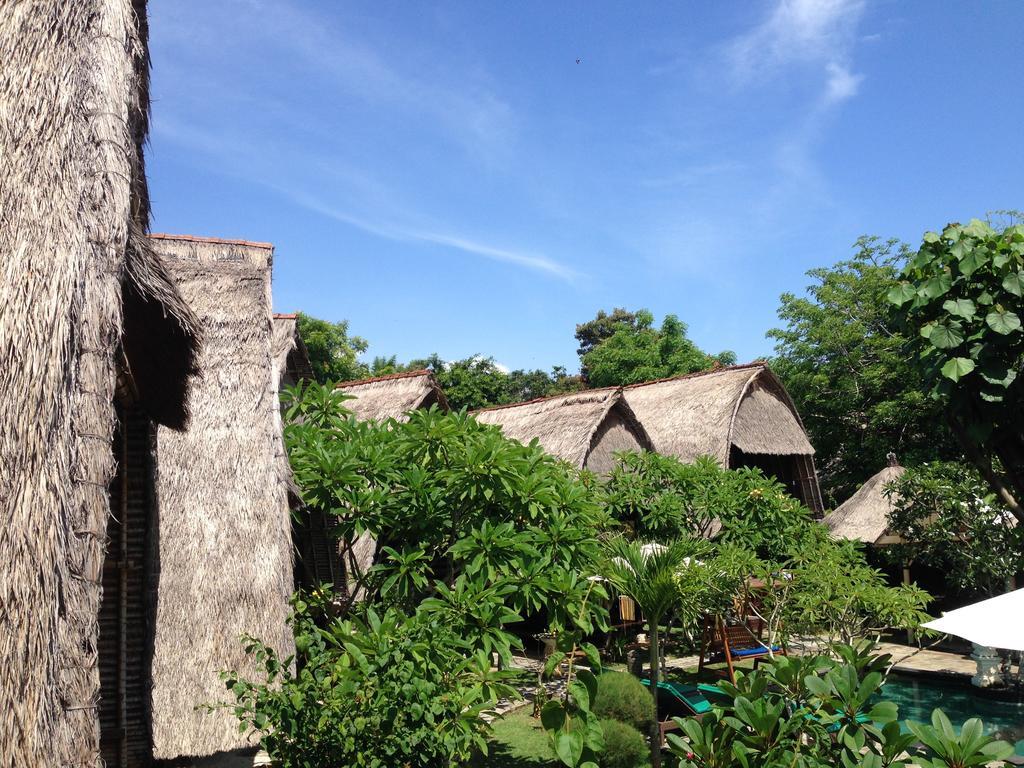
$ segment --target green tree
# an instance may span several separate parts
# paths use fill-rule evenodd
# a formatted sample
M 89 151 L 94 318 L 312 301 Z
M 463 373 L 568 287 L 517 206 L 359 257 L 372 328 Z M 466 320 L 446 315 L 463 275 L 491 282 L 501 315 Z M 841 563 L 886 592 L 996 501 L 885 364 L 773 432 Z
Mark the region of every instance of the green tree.
M 1024 363 L 1024 332 L 1020 310 L 1024 303 L 1024 224 L 1018 223 L 999 230 L 975 218 L 968 225 L 950 224 L 941 233 L 926 232 L 921 247 L 902 272 L 902 280 L 889 290 L 889 299 L 899 310 L 916 353 L 911 359 L 917 377 L 924 379 L 966 455 L 1014 515 L 1024 523 L 1024 383 L 1019 375 Z
M 368 349 L 368 341 L 358 336 L 350 335 L 348 321 L 331 322 L 299 312 L 297 322 L 299 331 L 308 351 L 315 378 L 319 382 L 337 382 L 354 380 L 366 377 L 370 372 L 368 367 L 357 358 Z
M 465 359 L 447 362 L 435 353 L 426 358 L 414 360 L 401 368 L 408 370 L 427 368 L 433 371 L 453 410 L 474 410 L 494 405 L 514 403 L 582 389 L 584 385 L 579 376 L 570 375 L 561 367 L 555 367 L 550 374 L 538 369 L 505 371 L 498 366 L 494 358 L 475 355 Z
M 846 499 L 869 477 L 886 465 L 886 454 L 894 451 L 906 464 L 955 457 L 959 452 L 940 415 L 941 407 L 920 390 L 916 366 L 906 353 L 907 338 L 900 330 L 899 312 L 886 298 L 908 257 L 907 246 L 897 241 L 864 236 L 856 241 L 853 258 L 808 272 L 813 281 L 804 296 L 783 293 L 778 314 L 785 326 L 768 331 L 776 344 L 772 366 L 792 396 L 818 453 L 821 484 L 832 506 Z
M 580 338 L 580 328 L 588 329 L 581 340 L 581 349 L 588 348 L 581 357 L 582 369 L 588 384 L 595 387 L 617 386 L 710 369 L 716 365 L 735 363 L 735 355 L 729 351 L 713 356 L 701 351 L 694 342 L 687 337 L 687 326 L 674 315 L 666 315 L 660 328 L 654 328 L 654 316 L 648 310 L 640 310 L 632 315 L 630 320 L 610 321 L 619 312 L 621 318 L 628 318 L 631 314 L 619 309 L 611 316 L 605 316 L 578 327 L 576 338 Z
M 937 462 L 906 470 L 887 491 L 892 507 L 890 522 L 893 531 L 900 535 L 904 542 L 885 549 L 896 563 L 921 562 L 943 570 L 952 586 L 971 595 L 992 596 L 1004 593 L 1007 580 L 1024 569 L 1024 527 L 1014 524 L 1013 517 L 984 480 L 971 465 L 951 462 Z
M 581 359 L 601 343 L 609 338 L 620 329 L 637 330 L 637 313 L 630 312 L 623 308 L 615 308 L 610 315 L 603 310 L 599 310 L 594 319 L 576 326 L 575 337 L 578 343 L 577 354 Z
M 678 594 L 676 575 L 684 567 L 688 558 L 701 554 L 707 550 L 706 544 L 693 540 L 675 540 L 664 545 L 644 546 L 639 542 L 617 537 L 609 541 L 606 546 L 608 562 L 604 569 L 606 577 L 617 591 L 633 599 L 647 619 L 650 633 L 649 639 L 650 688 L 652 695 L 652 723 L 650 731 L 651 764 L 653 768 L 661 768 L 661 753 L 657 690 L 660 668 L 659 625 L 665 622 L 676 607 Z
M 621 523 L 631 537 L 659 540 L 688 536 L 713 539 L 718 542 L 740 546 L 763 558 L 779 559 L 806 534 L 811 518 L 811 514 L 776 481 L 755 468 L 723 469 L 713 457 L 703 456 L 690 465 L 672 457 L 646 452 L 620 454 L 613 470 L 602 485 L 605 506 L 609 514 Z
M 518 642 L 506 626 L 543 609 L 556 630 L 572 624 L 594 628 L 606 615 L 598 600 L 585 601 L 583 595 L 590 593 L 599 553 L 598 534 L 607 524 L 592 488 L 577 471 L 545 454 L 538 446 L 526 446 L 504 437 L 498 428 L 482 424 L 464 413 L 443 414 L 435 409 L 413 412 L 407 422 L 365 423 L 347 417 L 338 392 L 313 384 L 287 391 L 285 438 L 293 471 L 305 506 L 329 517 L 339 542 L 350 542 L 367 533 L 378 542 L 378 562 L 368 573 L 356 574 L 368 603 L 428 612 L 473 640 L 475 647 L 507 658 Z

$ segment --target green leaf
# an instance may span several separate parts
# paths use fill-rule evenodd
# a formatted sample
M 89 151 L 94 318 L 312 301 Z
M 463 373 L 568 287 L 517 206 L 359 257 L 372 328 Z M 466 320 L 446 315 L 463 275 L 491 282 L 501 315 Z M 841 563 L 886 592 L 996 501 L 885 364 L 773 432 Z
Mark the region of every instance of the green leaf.
M 960 357 L 950 358 L 942 367 L 941 370 L 942 375 L 955 382 L 959 381 L 962 377 L 968 374 L 975 369 L 975 365 L 974 361 L 968 358 Z
M 1018 315 L 1013 312 L 1005 311 L 992 311 L 986 317 L 986 322 L 993 331 L 1002 335 L 1007 335 L 1021 328 L 1021 321 Z
M 957 299 L 955 300 L 946 300 L 942 305 L 944 310 L 950 314 L 969 320 L 975 316 L 976 312 L 976 308 L 974 302 L 969 299 Z
M 565 765 L 575 768 L 582 755 L 584 743 L 584 735 L 582 731 L 578 730 L 569 732 L 559 732 L 554 735 L 554 749 L 556 754 Z
M 1017 377 L 1017 371 L 1011 366 L 1001 363 L 990 363 L 983 368 L 980 372 L 982 376 L 987 383 L 996 385 L 1006 388 L 1010 386 Z
M 940 238 L 938 234 L 932 231 L 926 231 L 923 236 L 923 241 L 927 243 L 933 243 L 938 242 Z
M 601 664 L 600 653 L 594 644 L 590 643 L 584 643 L 581 647 L 589 664 L 593 670 L 599 672 L 601 669 Z
M 872 720 L 879 723 L 887 723 L 895 721 L 898 716 L 898 707 L 896 703 L 889 701 L 880 701 L 872 707 L 867 716 Z
M 542 707 L 540 719 L 545 730 L 554 732 L 559 730 L 564 724 L 566 720 L 566 713 L 561 703 L 556 700 L 550 700 Z
M 1015 753 L 1015 749 L 1013 745 L 1003 740 L 999 740 L 988 743 L 979 750 L 987 757 L 986 763 L 996 762 L 1005 760 Z
M 974 249 L 967 250 L 959 262 L 960 271 L 965 277 L 969 277 L 988 262 L 989 258 L 987 253 L 979 247 L 972 248 Z M 963 246 L 962 242 L 956 246 Z
M 898 306 L 901 306 L 915 297 L 917 293 L 916 287 L 907 282 L 902 282 L 888 290 L 887 297 L 890 302 Z
M 1002 280 L 1002 285 L 1005 290 L 1014 295 L 1020 297 L 1024 294 L 1024 272 L 1018 271 L 1018 272 L 1009 274 Z
M 956 325 L 940 323 L 934 326 L 931 331 L 928 338 L 932 345 L 940 349 L 947 349 L 955 347 L 962 343 L 964 339 L 963 333 Z
M 988 224 L 981 220 L 976 218 L 972 218 L 969 223 L 964 229 L 964 232 L 974 237 L 980 238 L 984 238 L 995 233 Z
M 933 299 L 945 294 L 950 290 L 952 283 L 952 279 L 949 272 L 942 272 L 944 273 L 928 279 L 920 288 L 918 293 L 928 298 Z

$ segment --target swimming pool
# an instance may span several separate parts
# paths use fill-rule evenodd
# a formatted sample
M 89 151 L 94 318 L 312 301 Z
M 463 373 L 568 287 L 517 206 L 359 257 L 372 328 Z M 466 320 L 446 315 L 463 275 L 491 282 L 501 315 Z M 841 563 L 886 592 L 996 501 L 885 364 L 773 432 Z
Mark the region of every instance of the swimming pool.
M 957 727 L 972 716 L 982 718 L 985 733 L 1015 744 L 1016 755 L 1024 756 L 1024 705 L 996 700 L 974 693 L 968 684 L 925 677 L 891 674 L 884 685 L 881 697 L 898 705 L 900 721 L 911 720 L 930 723 L 932 710 L 940 707 Z

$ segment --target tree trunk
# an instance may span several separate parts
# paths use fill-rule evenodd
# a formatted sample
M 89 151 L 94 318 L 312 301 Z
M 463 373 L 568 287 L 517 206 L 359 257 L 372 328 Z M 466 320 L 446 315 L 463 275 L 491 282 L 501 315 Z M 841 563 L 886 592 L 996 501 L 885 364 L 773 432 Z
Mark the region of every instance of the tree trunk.
M 659 642 L 658 626 L 657 621 L 652 618 L 650 629 L 650 645 L 649 649 L 650 659 L 650 688 L 653 702 L 652 706 L 653 720 L 650 731 L 651 747 L 651 768 L 661 768 L 661 737 L 658 707 L 658 688 L 660 665 Z
M 1006 483 L 994 470 L 990 459 L 986 457 L 977 444 L 968 434 L 962 423 L 954 417 L 950 416 L 948 421 L 956 439 L 964 450 L 969 460 L 979 471 L 1000 499 L 1020 523 L 1024 523 L 1024 509 L 1018 501 L 1011 486 Z

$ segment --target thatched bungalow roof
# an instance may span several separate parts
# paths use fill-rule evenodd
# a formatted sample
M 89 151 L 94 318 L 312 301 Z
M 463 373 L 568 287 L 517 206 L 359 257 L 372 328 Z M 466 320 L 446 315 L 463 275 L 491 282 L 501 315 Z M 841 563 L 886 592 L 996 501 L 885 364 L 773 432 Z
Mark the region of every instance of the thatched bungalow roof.
M 160 428 L 156 436 L 159 569 L 152 660 L 152 755 L 158 759 L 214 754 L 248 745 L 230 711 L 208 713 L 195 708 L 226 697 L 217 673 L 222 669 L 253 670 L 238 638 L 245 633 L 258 636 L 286 654 L 294 644 L 286 620 L 292 584 L 291 536 L 286 479 L 282 474 L 282 446 L 270 298 L 272 248 L 269 244 L 154 234 L 151 239 L 173 275 L 182 294 L 199 317 L 206 340 L 197 364 L 201 375 L 190 394 L 191 426 L 184 434 Z
M 658 451 L 690 462 L 701 455 L 711 455 L 727 466 L 731 447 L 735 445 L 746 453 L 784 455 L 813 455 L 814 450 L 808 439 L 794 405 L 782 385 L 765 363 L 729 367 L 652 382 L 632 385 L 625 388 L 626 399 L 653 439 Z
M 755 362 L 624 387 L 625 398 L 653 441 L 656 451 L 690 462 L 702 455 L 710 455 L 727 467 L 742 465 L 746 457 L 797 457 L 793 467 L 777 473 L 794 475 L 793 482 L 801 486 L 800 495 L 807 506 L 816 511 L 821 511 L 821 498 L 813 463 L 813 449 L 794 404 L 780 381 L 764 362 Z M 778 464 L 773 458 L 749 463 Z
M 432 372 L 426 369 L 341 383 L 336 388 L 355 398 L 344 402 L 345 407 L 354 413 L 357 419 L 383 421 L 390 418 L 403 420 L 409 412 L 436 404 L 443 410 L 449 410 L 447 401 Z
M 833 511 L 826 515 L 823 520 L 833 538 L 859 541 L 871 544 L 880 544 L 887 543 L 889 528 L 889 516 L 893 508 L 892 501 L 885 493 L 886 487 L 905 473 L 905 468 L 897 463 L 894 455 L 890 455 L 890 464 L 866 481 L 851 497 Z
M 314 377 L 308 351 L 298 329 L 298 314 L 274 313 L 273 318 L 273 355 L 279 376 L 279 389 L 295 385 L 300 381 L 311 381 Z
M 614 453 L 629 450 L 653 450 L 651 439 L 626 402 L 621 388 L 605 388 L 543 398 L 521 403 L 493 407 L 475 412 L 476 419 L 483 423 L 499 425 L 507 437 L 526 443 L 536 439 L 546 452 L 579 467 L 599 472 L 610 471 L 614 463 Z
M 148 223 L 148 201 L 142 155 L 148 108 L 145 3 L 128 0 L 84 0 L 66 3 L 22 2 L 5 4 L 0 17 L 0 225 L 0 393 L 0 623 L 0 763 L 28 767 L 97 765 L 99 761 L 97 642 L 109 500 L 108 489 L 114 470 L 115 392 L 119 378 L 154 419 L 172 428 L 184 428 L 186 383 L 197 341 L 197 323 L 141 236 Z

